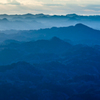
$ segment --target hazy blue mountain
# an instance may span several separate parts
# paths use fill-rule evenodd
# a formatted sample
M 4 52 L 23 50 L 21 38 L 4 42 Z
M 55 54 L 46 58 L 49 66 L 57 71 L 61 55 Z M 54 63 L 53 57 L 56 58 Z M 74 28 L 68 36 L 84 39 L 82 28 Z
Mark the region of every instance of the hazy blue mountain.
M 51 60 L 51 61 L 59 58 L 58 55 L 60 55 L 68 50 L 72 45 L 68 43 L 63 41 L 56 37 L 53 38 L 49 40 L 41 40 L 26 42 L 20 42 L 13 40 L 7 40 L 2 43 L 1 42 L 0 49 L 0 62 L 1 60 L 0 64 L 4 65 L 7 64 L 8 64 L 19 61 L 27 61 L 32 63 L 33 62 L 37 62 L 35 63 L 42 62 L 43 62 Z
M 50 15 L 38 14 L 34 15 L 29 13 L 22 15 L 5 15 L 7 14 L 0 15 L 0 31 L 0 46 L 0 100 L 100 100 L 100 31 L 96 29 L 100 26 L 100 16 L 84 16 L 75 14 L 61 15 Z
M 25 21 L 21 19 L 20 21 L 20 18 L 16 18 L 15 20 L 9 20 L 6 18 L 4 18 L 0 20 L 0 30 L 27 30 L 36 29 L 45 28 L 43 24 L 41 22 L 37 22 L 37 21 L 33 19 L 30 21 L 31 20 Z
M 47 15 L 40 13 L 42 14 L 34 14 L 36 15 L 32 14 L 28 13 L 29 14 L 17 15 L 8 15 L 6 14 L 0 15 L 0 30 L 12 30 L 10 29 L 15 30 L 28 30 L 39 29 L 44 28 L 59 27 L 66 27 L 72 25 L 74 25 L 78 23 L 81 23 L 91 27 L 95 29 L 99 29 L 100 31 L 100 15 L 96 15 L 86 16 L 74 14 L 60 15 Z
M 65 62 L 68 61 L 70 62 L 68 59 L 73 59 L 76 60 L 77 57 L 83 59 L 91 59 L 89 58 L 93 59 L 95 60 L 97 56 L 98 60 L 99 58 L 99 53 L 100 49 L 99 46 L 91 46 L 93 47 L 82 45 L 73 45 L 60 39 L 56 37 L 51 38 L 53 39 L 47 40 L 41 40 L 26 42 L 20 42 L 12 40 L 7 40 L 2 43 L 1 42 L 0 49 L 0 65 L 5 65 L 20 61 L 25 61 L 31 63 L 41 63 L 45 62 L 56 61 L 60 60 L 63 63 L 67 63 Z M 66 58 L 69 58 L 67 59 L 66 61 Z M 88 58 L 86 57 L 90 57 Z
M 1 41 L 3 41 L 7 39 L 10 39 L 20 41 L 28 41 L 35 40 L 46 39 L 50 39 L 56 36 L 57 37 L 64 40 L 68 40 L 72 41 L 69 43 L 78 44 L 94 45 L 100 45 L 100 31 L 98 30 L 93 29 L 85 25 L 81 24 L 76 24 L 75 26 L 63 27 L 56 28 L 58 27 L 56 27 L 43 29 L 37 30 L 21 31 L 12 31 L 14 30 L 8 31 L 8 34 L 7 33 L 7 31 L 3 31 L 1 32 L 2 34 L 0 34 L 1 36 Z M 16 33 L 14 34 L 13 32 L 14 32 Z M 6 34 L 3 34 L 4 32 Z M 11 31 L 11 35 L 10 33 Z
M 99 51 L 94 49 L 96 48 L 86 46 L 78 45 L 72 47 L 71 48 L 69 51 L 66 52 L 69 54 L 64 54 L 61 58 L 56 61 L 49 60 L 51 61 L 49 62 L 39 63 L 35 64 L 31 64 L 24 62 L 20 62 L 5 66 L 1 66 L 0 69 L 0 88 L 1 94 L 0 99 L 8 99 L 12 100 L 14 99 L 16 100 L 21 99 L 25 99 L 27 98 L 31 100 L 36 99 L 34 100 L 48 99 L 57 100 L 61 99 L 62 100 L 72 100 L 76 99 L 83 100 L 90 100 L 88 99 L 95 100 L 93 99 L 98 100 L 100 99 L 100 94 L 99 96 L 100 91 L 99 87 L 100 81 L 100 56 L 100 52 L 97 52 Z
M 26 99 L 33 100 L 33 99 L 38 100 L 47 100 L 49 97 L 49 100 L 72 100 L 76 99 L 83 100 L 90 100 L 88 99 L 95 100 L 93 99 L 98 100 L 100 99 L 100 94 L 99 96 L 100 91 L 99 87 L 100 81 L 100 45 L 91 46 L 79 44 L 75 45 L 73 45 L 58 38 L 58 37 L 54 37 L 49 40 L 41 40 L 25 42 L 21 42 L 14 40 L 7 40 L 3 42 L 0 46 L 0 93 L 1 91 L 0 98 L 2 100 L 17 100 L 22 99 L 22 100 Z M 84 30 L 84 27 L 88 29 L 88 27 L 87 26 L 79 25 L 74 26 L 77 27 L 81 26 Z

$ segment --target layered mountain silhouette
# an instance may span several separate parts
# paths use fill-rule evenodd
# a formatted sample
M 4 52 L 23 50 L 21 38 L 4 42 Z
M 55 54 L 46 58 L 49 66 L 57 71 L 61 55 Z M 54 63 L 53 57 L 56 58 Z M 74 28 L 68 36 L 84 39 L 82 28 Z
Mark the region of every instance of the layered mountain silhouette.
M 20 30 L 8 30 L 0 31 L 0 100 L 100 100 L 100 31 L 92 28 L 84 24 L 80 23 L 66 27 L 66 23 L 64 27 L 58 27 L 60 22 L 62 21 L 63 25 L 66 21 L 65 20 L 67 19 L 67 23 L 70 19 L 70 23 L 76 21 L 84 20 L 88 21 L 95 20 L 99 20 L 99 16 L 80 16 L 75 14 L 71 14 L 63 16 L 53 15 L 53 16 L 41 14 L 34 15 L 32 14 L 26 14 L 22 15 L 0 15 L 1 20 L 0 21 L 0 26 L 2 22 L 2 27 L 7 26 L 11 25 L 10 27 L 16 23 L 17 26 L 23 30 Z M 34 28 L 33 23 L 39 23 L 35 26 L 41 25 L 48 24 L 44 29 L 33 30 L 27 30 L 29 25 L 31 24 Z M 51 29 L 52 20 L 54 24 L 55 23 Z M 24 28 L 27 27 L 27 29 L 23 31 Z M 59 22 L 56 21 L 59 19 Z M 24 23 L 26 26 L 23 26 Z
M 77 45 L 73 46 L 70 46 L 70 48 L 67 48 L 66 51 L 61 54 L 61 51 L 59 51 L 59 54 L 55 55 L 56 51 L 52 55 L 50 52 L 46 53 L 44 49 L 44 53 L 36 53 L 32 55 L 27 57 L 27 56 L 30 52 L 28 51 L 24 57 L 24 61 L 19 62 L 11 64 L 4 66 L 0 66 L 0 88 L 1 94 L 0 99 L 11 99 L 9 100 L 17 99 L 15 100 L 21 99 L 25 99 L 27 98 L 31 100 L 35 99 L 36 100 L 40 100 L 45 98 L 48 99 L 48 95 L 50 100 L 60 100 L 58 99 L 65 100 L 72 100 L 76 99 L 83 100 L 90 100 L 88 99 L 95 100 L 93 99 L 98 100 L 100 99 L 100 94 L 99 96 L 100 91 L 99 87 L 100 81 L 100 49 L 98 49 L 94 47 L 85 46 L 81 45 Z M 60 42 L 59 46 L 63 44 L 61 44 L 62 41 L 57 38 L 54 37 L 54 38 L 48 41 L 38 41 L 34 43 L 36 44 L 40 42 L 44 44 L 51 41 L 54 42 Z M 19 56 L 19 58 L 15 57 L 21 60 L 20 57 L 23 56 L 12 52 L 10 52 L 8 60 L 9 58 L 10 60 L 12 56 L 10 54 L 14 55 L 15 54 Z M 23 51 L 21 45 L 20 50 L 18 49 L 16 50 L 22 53 Z M 31 47 L 33 46 L 28 44 L 28 49 L 33 48 Z M 49 46 L 48 44 L 48 48 L 54 49 L 56 48 Z M 6 53 L 6 60 L 8 55 Z M 29 61 L 30 59 L 31 63 L 30 65 Z M 14 48 L 12 49 L 16 49 L 18 47 Z M 13 60 L 13 62 L 15 58 L 11 59 Z M 43 46 L 39 47 L 42 48 L 45 46 L 41 47 Z M 26 58 L 28 59 L 26 61 L 25 57 Z M 9 48 L 11 48 L 10 45 Z M 62 50 L 64 49 L 63 47 Z M 25 48 L 24 51 L 25 53 Z M 1 58 L 1 53 L 0 56 Z
M 19 61 L 27 61 L 31 62 L 31 60 L 35 62 L 35 61 L 37 62 L 41 61 L 39 62 L 42 62 L 42 60 L 46 61 L 45 60 L 49 61 L 49 59 L 53 59 L 52 60 L 58 57 L 55 55 L 59 55 L 65 52 L 67 52 L 65 51 L 72 47 L 72 45 L 71 44 L 59 39 L 60 38 L 54 37 L 52 39 L 48 40 L 41 40 L 26 42 L 20 42 L 12 40 L 7 40 L 3 42 L 0 46 L 0 62 L 1 60 L 0 64 L 8 64 L 13 63 Z M 40 57 L 39 59 L 41 60 L 38 60 L 38 55 Z M 47 56 L 48 54 L 48 58 L 46 58 Z M 45 55 L 45 56 L 42 55 L 46 54 Z M 43 59 L 42 58 L 43 56 Z
M 0 15 L 0 30 L 31 30 L 44 28 L 59 27 L 64 27 L 77 24 L 77 23 L 81 23 L 86 24 L 86 25 L 91 27 L 95 29 L 100 29 L 100 15 L 88 16 L 79 15 L 75 14 L 59 15 L 47 15 L 40 13 L 42 14 L 34 14 L 36 15 L 29 13 L 28 14 L 18 15 L 10 15 L 4 14 Z
M 98 30 L 93 29 L 85 25 L 81 24 L 77 24 L 74 26 L 65 27 L 61 27 L 57 28 L 57 27 L 42 29 L 38 30 L 22 31 L 15 31 L 17 32 L 13 31 L 17 34 L 11 33 L 13 34 L 7 34 L 7 32 L 6 30 L 4 35 L 3 33 L 1 34 L 0 35 L 1 35 L 1 39 L 0 40 L 3 41 L 9 39 L 11 39 L 21 41 L 28 41 L 32 40 L 45 39 L 49 39 L 56 36 L 57 37 L 64 40 L 69 40 L 73 42 L 71 43 L 78 44 L 84 44 L 91 45 L 100 44 L 100 31 Z

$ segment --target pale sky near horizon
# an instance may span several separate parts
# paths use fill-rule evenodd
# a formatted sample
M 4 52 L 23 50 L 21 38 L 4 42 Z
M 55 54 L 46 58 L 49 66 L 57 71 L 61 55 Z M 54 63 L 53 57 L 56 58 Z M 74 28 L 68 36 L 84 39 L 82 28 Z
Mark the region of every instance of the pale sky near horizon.
M 0 0 L 0 14 L 22 14 L 29 13 L 36 14 L 40 13 L 49 14 L 57 14 L 59 15 L 64 14 L 64 15 L 73 13 L 80 14 L 87 14 L 85 15 L 94 14 L 100 14 L 100 0 L 2 0 L 4 1 Z

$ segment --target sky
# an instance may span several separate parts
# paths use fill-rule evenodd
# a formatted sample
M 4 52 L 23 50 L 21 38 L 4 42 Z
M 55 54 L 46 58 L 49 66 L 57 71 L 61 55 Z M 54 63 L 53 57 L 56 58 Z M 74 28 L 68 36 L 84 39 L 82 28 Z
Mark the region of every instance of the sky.
M 75 13 L 77 14 L 88 15 L 99 15 L 100 13 L 100 0 L 0 0 L 0 14 L 24 14 L 29 13 L 36 14 L 41 13 L 55 15 L 53 14 L 59 15 L 63 15 Z

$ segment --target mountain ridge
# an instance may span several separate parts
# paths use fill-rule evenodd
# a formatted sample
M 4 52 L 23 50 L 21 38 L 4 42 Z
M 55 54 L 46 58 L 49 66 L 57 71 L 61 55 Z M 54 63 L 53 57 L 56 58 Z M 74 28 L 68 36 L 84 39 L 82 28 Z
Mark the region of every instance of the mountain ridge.
M 55 27 L 43 29 L 36 30 L 32 30 L 26 31 L 28 30 L 24 31 L 26 30 L 22 31 L 12 31 L 17 33 L 13 34 L 3 34 L 3 30 L 2 33 L 1 35 L 0 33 L 1 37 L 1 41 L 8 40 L 6 39 L 10 40 L 9 39 L 20 41 L 26 41 L 37 40 L 46 39 L 46 40 L 50 39 L 54 37 L 57 37 L 63 40 L 71 40 L 73 43 L 78 44 L 88 44 L 92 45 L 93 43 L 93 45 L 100 44 L 100 30 L 96 30 L 92 28 L 91 28 L 86 25 L 79 23 L 80 24 L 73 25 L 66 27 Z

